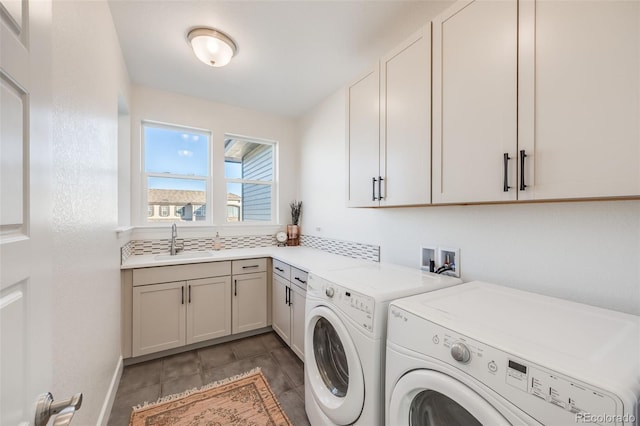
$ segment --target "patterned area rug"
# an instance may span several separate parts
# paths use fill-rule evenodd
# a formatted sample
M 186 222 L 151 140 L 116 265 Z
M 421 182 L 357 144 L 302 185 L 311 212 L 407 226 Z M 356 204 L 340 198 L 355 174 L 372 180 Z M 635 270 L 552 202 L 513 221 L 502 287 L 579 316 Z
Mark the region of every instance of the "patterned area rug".
M 284 412 L 281 408 L 260 369 L 256 368 L 246 373 L 179 394 L 162 398 L 156 402 L 135 407 L 131 415 L 130 426 L 163 426 L 167 425 L 178 426 L 214 426 L 223 425 L 252 426 L 264 425 L 275 426 L 288 426 L 292 425 Z

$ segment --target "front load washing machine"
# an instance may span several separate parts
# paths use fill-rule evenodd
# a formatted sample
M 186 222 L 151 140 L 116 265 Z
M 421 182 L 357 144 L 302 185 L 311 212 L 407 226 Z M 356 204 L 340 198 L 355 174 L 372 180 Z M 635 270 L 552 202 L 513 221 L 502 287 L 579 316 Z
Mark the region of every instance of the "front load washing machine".
M 364 263 L 359 266 L 329 271 L 315 271 L 310 274 L 307 285 L 305 324 L 305 410 L 312 426 L 343 425 L 358 425 L 375 426 L 384 424 L 384 368 L 387 308 L 390 301 L 397 298 L 445 288 L 460 283 L 460 279 L 427 273 L 417 269 L 381 263 Z
M 396 300 L 389 307 L 386 367 L 387 424 L 395 426 L 414 425 L 478 426 L 483 425 L 539 425 L 560 426 L 573 424 L 638 425 L 638 402 L 640 394 L 640 317 L 485 283 L 472 282 L 437 292 Z

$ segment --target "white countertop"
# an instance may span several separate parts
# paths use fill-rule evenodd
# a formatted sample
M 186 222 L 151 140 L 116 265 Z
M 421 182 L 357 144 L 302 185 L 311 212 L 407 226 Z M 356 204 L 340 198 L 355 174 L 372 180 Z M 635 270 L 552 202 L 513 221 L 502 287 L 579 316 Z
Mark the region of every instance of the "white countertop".
M 200 263 L 233 260 L 266 257 L 271 257 L 308 272 L 315 270 L 341 268 L 374 263 L 369 261 L 354 259 L 303 246 L 289 247 L 280 247 L 273 246 L 269 247 L 229 249 L 210 252 L 211 256 L 196 258 L 167 258 L 160 260 L 156 259 L 157 254 L 141 255 L 132 255 L 121 265 L 121 269 L 130 269 L 150 267 Z

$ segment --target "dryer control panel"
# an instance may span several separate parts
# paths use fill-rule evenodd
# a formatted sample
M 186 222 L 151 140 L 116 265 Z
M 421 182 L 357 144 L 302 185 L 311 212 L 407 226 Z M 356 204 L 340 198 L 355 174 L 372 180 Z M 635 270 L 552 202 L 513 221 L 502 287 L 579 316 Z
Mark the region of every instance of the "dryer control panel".
M 360 327 L 369 332 L 373 332 L 373 320 L 374 316 L 375 302 L 373 298 L 348 289 L 311 274 L 308 279 L 307 289 L 307 293 L 323 299 L 329 304 L 341 311 L 355 322 Z
M 619 396 L 606 390 L 560 373 L 520 357 L 433 323 L 392 305 L 389 310 L 388 329 L 388 341 L 435 359 L 449 366 L 443 369 L 464 372 L 465 379 L 473 382 L 478 381 L 518 407 L 542 424 L 581 424 L 636 425 L 634 406 L 630 403 L 626 410 Z

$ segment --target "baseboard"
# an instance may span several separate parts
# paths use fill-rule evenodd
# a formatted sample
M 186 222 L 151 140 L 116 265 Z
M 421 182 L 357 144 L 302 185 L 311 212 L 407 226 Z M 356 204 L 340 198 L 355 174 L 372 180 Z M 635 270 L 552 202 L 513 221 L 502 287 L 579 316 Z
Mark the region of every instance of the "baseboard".
M 117 364 L 107 393 L 97 422 L 97 426 L 107 426 L 110 415 L 116 395 L 118 388 L 123 369 L 123 358 L 124 357 L 120 356 Z

